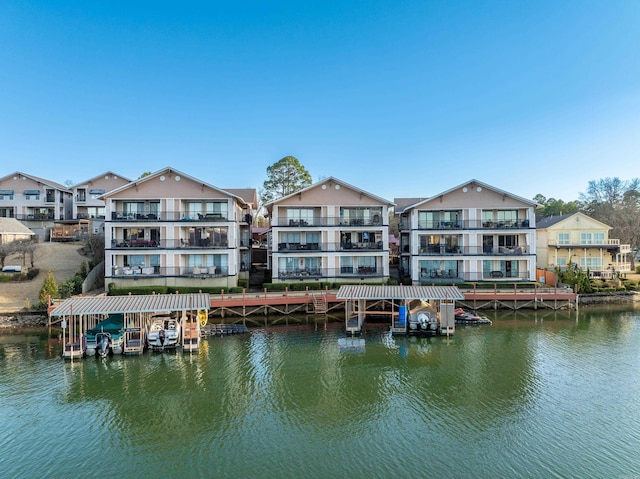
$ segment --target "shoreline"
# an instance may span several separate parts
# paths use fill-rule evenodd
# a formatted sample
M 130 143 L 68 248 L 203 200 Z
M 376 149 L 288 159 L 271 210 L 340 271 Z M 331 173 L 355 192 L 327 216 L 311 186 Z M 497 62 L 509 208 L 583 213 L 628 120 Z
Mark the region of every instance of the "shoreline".
M 5 311 L 0 313 L 0 331 L 8 330 L 25 329 L 33 327 L 48 327 L 48 316 L 46 311 Z M 640 292 L 632 291 L 626 292 L 617 292 L 599 293 L 583 294 L 579 295 L 578 307 L 587 307 L 597 305 L 622 304 L 628 304 L 632 305 L 636 303 L 640 304 Z M 535 310 L 532 308 L 521 308 L 525 310 Z M 487 310 L 494 310 L 494 308 L 484 308 Z M 225 318 L 220 318 L 222 323 Z M 482 307 L 477 310 L 483 311 Z M 260 312 L 259 316 L 263 316 Z

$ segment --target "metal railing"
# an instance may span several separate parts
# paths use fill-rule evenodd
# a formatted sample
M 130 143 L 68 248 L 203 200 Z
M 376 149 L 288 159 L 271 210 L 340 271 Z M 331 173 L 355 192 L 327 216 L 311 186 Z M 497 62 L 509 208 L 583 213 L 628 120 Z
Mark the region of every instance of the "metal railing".
M 383 272 L 382 268 L 372 267 L 343 267 L 339 268 L 306 268 L 284 269 L 279 269 L 277 279 L 284 280 L 292 279 L 341 277 L 348 278 L 362 278 L 383 277 Z
M 368 226 L 387 226 L 387 222 L 384 221 L 381 215 L 375 215 L 371 218 L 366 220 L 364 219 L 350 219 L 348 220 L 341 217 L 328 217 L 318 216 L 313 218 L 303 219 L 298 219 L 278 218 L 274 225 L 280 227 L 311 227 L 334 226 L 351 226 L 355 227 Z
M 499 247 L 485 246 L 459 246 L 437 245 L 426 245 L 428 246 L 419 247 L 418 254 L 424 256 L 435 255 L 433 256 L 448 255 L 459 255 L 463 256 L 470 255 L 525 255 L 530 254 L 530 248 L 528 245 L 520 246 Z
M 272 251 L 275 252 L 296 252 L 294 253 L 321 251 L 325 252 L 328 251 L 378 251 L 383 250 L 384 244 L 382 241 L 372 241 L 368 242 L 331 242 L 309 243 L 277 243 L 277 248 Z
M 418 279 L 421 282 L 429 282 L 462 281 L 468 282 L 479 281 L 487 281 L 512 280 L 525 281 L 530 279 L 528 273 L 517 273 L 498 270 L 487 272 L 464 272 L 455 270 L 425 269 L 421 269 Z
M 131 239 L 114 239 L 111 243 L 111 249 L 138 248 L 159 248 L 168 249 L 191 248 L 229 248 L 228 242 L 224 241 L 214 241 L 210 239 L 183 239 L 161 240 Z
M 185 277 L 200 278 L 223 277 L 228 276 L 229 272 L 228 267 L 214 266 L 206 267 L 202 266 L 196 267 L 170 267 L 150 266 L 146 267 L 142 266 L 116 266 L 105 269 L 105 276 L 113 278 L 136 279 L 167 277 Z
M 232 221 L 228 216 L 218 213 L 196 213 L 185 211 L 169 211 L 141 213 L 135 213 L 120 211 L 111 212 L 111 221 L 124 222 L 147 222 L 151 221 L 156 222 L 161 221 L 210 222 L 223 222 Z M 246 217 L 242 217 L 240 221 L 245 221 Z

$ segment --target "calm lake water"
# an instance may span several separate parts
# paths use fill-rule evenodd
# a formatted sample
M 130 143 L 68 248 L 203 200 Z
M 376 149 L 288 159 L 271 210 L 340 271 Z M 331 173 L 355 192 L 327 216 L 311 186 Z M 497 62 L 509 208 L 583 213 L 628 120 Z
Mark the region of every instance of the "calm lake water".
M 381 329 L 367 331 L 364 351 L 340 351 L 337 340 L 344 336 L 339 323 L 252 329 L 250 334 L 205 340 L 198 354 L 156 354 L 65 362 L 60 358 L 57 340 L 48 338 L 48 331 L 0 335 L 0 477 L 132 477 L 319 478 L 640 478 L 640 311 L 615 308 L 556 313 L 491 313 L 493 326 L 458 327 L 453 338 L 391 338 Z

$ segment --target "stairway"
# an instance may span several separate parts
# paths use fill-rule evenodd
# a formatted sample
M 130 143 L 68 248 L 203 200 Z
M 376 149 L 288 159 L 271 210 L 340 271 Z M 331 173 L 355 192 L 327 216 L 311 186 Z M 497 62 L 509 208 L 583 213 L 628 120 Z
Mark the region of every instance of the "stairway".
M 316 314 L 323 314 L 327 312 L 327 305 L 326 296 L 322 294 L 318 295 L 314 294 L 312 295 L 314 312 Z

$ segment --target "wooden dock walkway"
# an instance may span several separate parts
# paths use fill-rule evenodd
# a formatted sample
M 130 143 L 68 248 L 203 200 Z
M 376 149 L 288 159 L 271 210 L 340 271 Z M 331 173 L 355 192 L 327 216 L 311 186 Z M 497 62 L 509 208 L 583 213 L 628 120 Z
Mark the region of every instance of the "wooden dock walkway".
M 265 291 L 260 293 L 246 292 L 235 294 L 223 293 L 219 295 L 210 295 L 210 306 L 209 317 L 239 317 L 243 318 L 254 315 L 326 314 L 331 312 L 344 310 L 345 301 L 336 299 L 337 291 L 330 290 L 269 292 Z M 482 309 L 508 309 L 512 310 L 527 309 L 572 309 L 577 307 L 578 295 L 569 289 L 559 288 L 519 288 L 517 286 L 512 289 L 475 289 L 471 291 L 463 291 L 465 301 L 458 301 L 460 307 L 477 310 Z
M 324 314 L 336 309 L 344 308 L 344 302 L 336 299 L 336 291 L 298 291 L 270 292 L 265 291 L 261 293 L 252 293 L 244 292 L 240 294 L 233 294 L 223 293 L 219 295 L 210 295 L 211 308 L 208 316 L 216 316 L 224 318 L 226 316 L 236 316 L 245 317 L 257 314 L 270 315 L 309 314 L 313 313 Z

